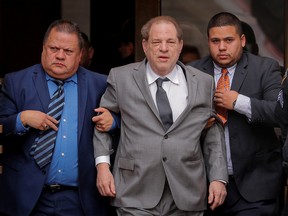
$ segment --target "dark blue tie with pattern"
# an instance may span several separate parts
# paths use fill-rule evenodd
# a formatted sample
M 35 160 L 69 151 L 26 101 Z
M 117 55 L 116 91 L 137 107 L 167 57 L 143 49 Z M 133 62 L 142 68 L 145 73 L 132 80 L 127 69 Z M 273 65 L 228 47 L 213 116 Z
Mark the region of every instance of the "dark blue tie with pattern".
M 33 155 L 36 162 L 39 166 L 41 168 L 45 166 L 51 162 L 53 152 L 57 135 L 57 131 L 54 130 L 50 128 L 50 129 L 43 131 L 41 131 L 39 135 L 36 139 L 31 149 L 31 154 Z M 60 80 L 52 80 L 57 84 L 58 88 L 51 98 L 48 108 L 48 110 L 47 114 L 53 117 L 57 120 L 59 121 L 60 120 L 64 105 L 64 82 Z

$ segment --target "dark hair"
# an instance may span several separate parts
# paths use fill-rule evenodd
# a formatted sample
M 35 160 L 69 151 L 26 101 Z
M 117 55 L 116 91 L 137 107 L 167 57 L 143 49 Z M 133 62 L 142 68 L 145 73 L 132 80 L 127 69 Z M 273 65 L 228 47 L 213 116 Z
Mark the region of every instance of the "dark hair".
M 92 45 L 87 35 L 88 34 L 86 34 L 83 32 L 81 32 L 81 35 L 83 39 L 84 43 L 84 47 L 87 49 L 89 49 Z
M 230 13 L 226 12 L 220 12 L 212 17 L 209 22 L 207 28 L 207 35 L 209 38 L 209 30 L 214 27 L 229 26 L 234 26 L 236 27 L 236 31 L 240 36 L 243 34 L 241 22 L 236 16 Z
M 199 57 L 200 59 L 200 54 L 198 48 L 196 46 L 190 45 L 184 45 L 182 49 L 182 53 L 193 53 Z
M 254 32 L 252 28 L 248 23 L 241 21 L 243 33 L 245 35 L 246 39 L 246 44 L 244 48 L 244 50 L 246 50 L 256 55 L 258 55 L 259 51 L 259 48 L 257 44 L 256 39 Z
M 65 32 L 71 34 L 76 34 L 78 38 L 79 44 L 79 48 L 82 49 L 84 45 L 84 43 L 83 39 L 81 35 L 81 31 L 77 23 L 68 20 L 64 20 L 60 19 L 61 20 L 55 20 L 55 21 L 51 23 L 46 32 L 43 39 L 43 44 L 45 44 L 46 43 L 50 33 L 54 28 L 57 32 Z
M 134 44 L 135 42 L 135 23 L 134 19 L 130 18 L 132 19 L 128 19 L 123 22 L 120 34 L 120 42 L 127 44 L 130 42 Z

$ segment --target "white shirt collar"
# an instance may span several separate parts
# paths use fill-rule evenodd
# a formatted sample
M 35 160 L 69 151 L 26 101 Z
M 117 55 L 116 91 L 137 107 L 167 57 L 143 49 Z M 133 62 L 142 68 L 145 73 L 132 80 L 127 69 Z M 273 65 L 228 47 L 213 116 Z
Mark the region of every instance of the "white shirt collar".
M 214 75 L 220 75 L 222 74 L 221 69 L 222 71 L 222 67 L 220 67 L 216 64 L 213 62 L 214 68 Z M 231 74 L 234 72 L 237 65 L 238 64 L 235 64 L 231 67 L 229 67 L 227 68 L 228 72 L 229 75 L 233 75 Z
M 180 66 L 179 65 L 175 65 L 175 66 L 171 72 L 164 77 L 167 77 L 172 83 L 177 84 L 179 84 L 179 80 L 178 73 L 181 72 L 182 74 L 182 70 Z M 149 63 L 150 62 L 147 62 L 146 67 L 146 74 L 148 82 L 148 85 L 150 85 L 156 81 L 160 76 L 155 73 L 152 69 Z

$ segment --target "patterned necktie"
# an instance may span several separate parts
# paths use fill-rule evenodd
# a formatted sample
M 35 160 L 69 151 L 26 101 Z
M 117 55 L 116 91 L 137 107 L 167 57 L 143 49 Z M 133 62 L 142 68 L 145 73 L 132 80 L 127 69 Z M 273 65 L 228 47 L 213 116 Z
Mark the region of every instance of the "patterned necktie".
M 228 71 L 227 68 L 222 68 L 221 73 L 222 71 L 222 74 L 218 81 L 216 90 L 222 89 L 220 90 L 229 90 L 230 88 L 230 84 L 228 75 Z M 222 121 L 222 124 L 225 125 L 227 123 L 228 113 L 226 108 L 215 106 L 216 111 L 218 116 L 219 116 Z
M 57 133 L 58 132 L 52 129 L 47 129 L 49 130 L 41 131 L 39 135 L 36 139 L 32 147 L 31 148 L 31 153 L 34 157 L 35 160 L 40 168 L 44 167 L 45 166 L 51 162 L 51 160 L 55 144 Z M 60 120 L 64 105 L 64 82 L 60 80 L 52 80 L 57 84 L 58 88 L 50 100 L 50 101 L 47 114 L 53 117 L 57 120 L 59 121 Z
M 161 79 L 163 78 L 159 78 L 156 80 L 157 88 L 156 97 L 156 101 L 160 116 L 161 119 L 165 129 L 166 132 L 173 123 L 172 111 L 170 105 L 166 92 L 162 87 L 163 80 L 164 81 L 169 81 L 169 79 L 167 78 Z

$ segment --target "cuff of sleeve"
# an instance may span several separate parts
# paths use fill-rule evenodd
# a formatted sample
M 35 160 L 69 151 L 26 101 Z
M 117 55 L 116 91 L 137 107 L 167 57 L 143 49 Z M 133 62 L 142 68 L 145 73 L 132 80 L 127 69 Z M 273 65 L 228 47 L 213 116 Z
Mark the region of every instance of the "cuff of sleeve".
M 108 163 L 110 166 L 110 156 L 108 155 L 106 156 L 100 156 L 96 158 L 95 159 L 95 166 L 96 166 L 101 163 Z
M 226 187 L 227 183 L 227 182 L 223 180 L 216 180 L 220 182 L 222 182 Z
M 16 131 L 18 135 L 22 135 L 29 131 L 30 127 L 28 126 L 29 127 L 25 127 L 22 123 L 20 119 L 20 115 L 21 113 L 22 112 L 18 113 L 16 121 Z

